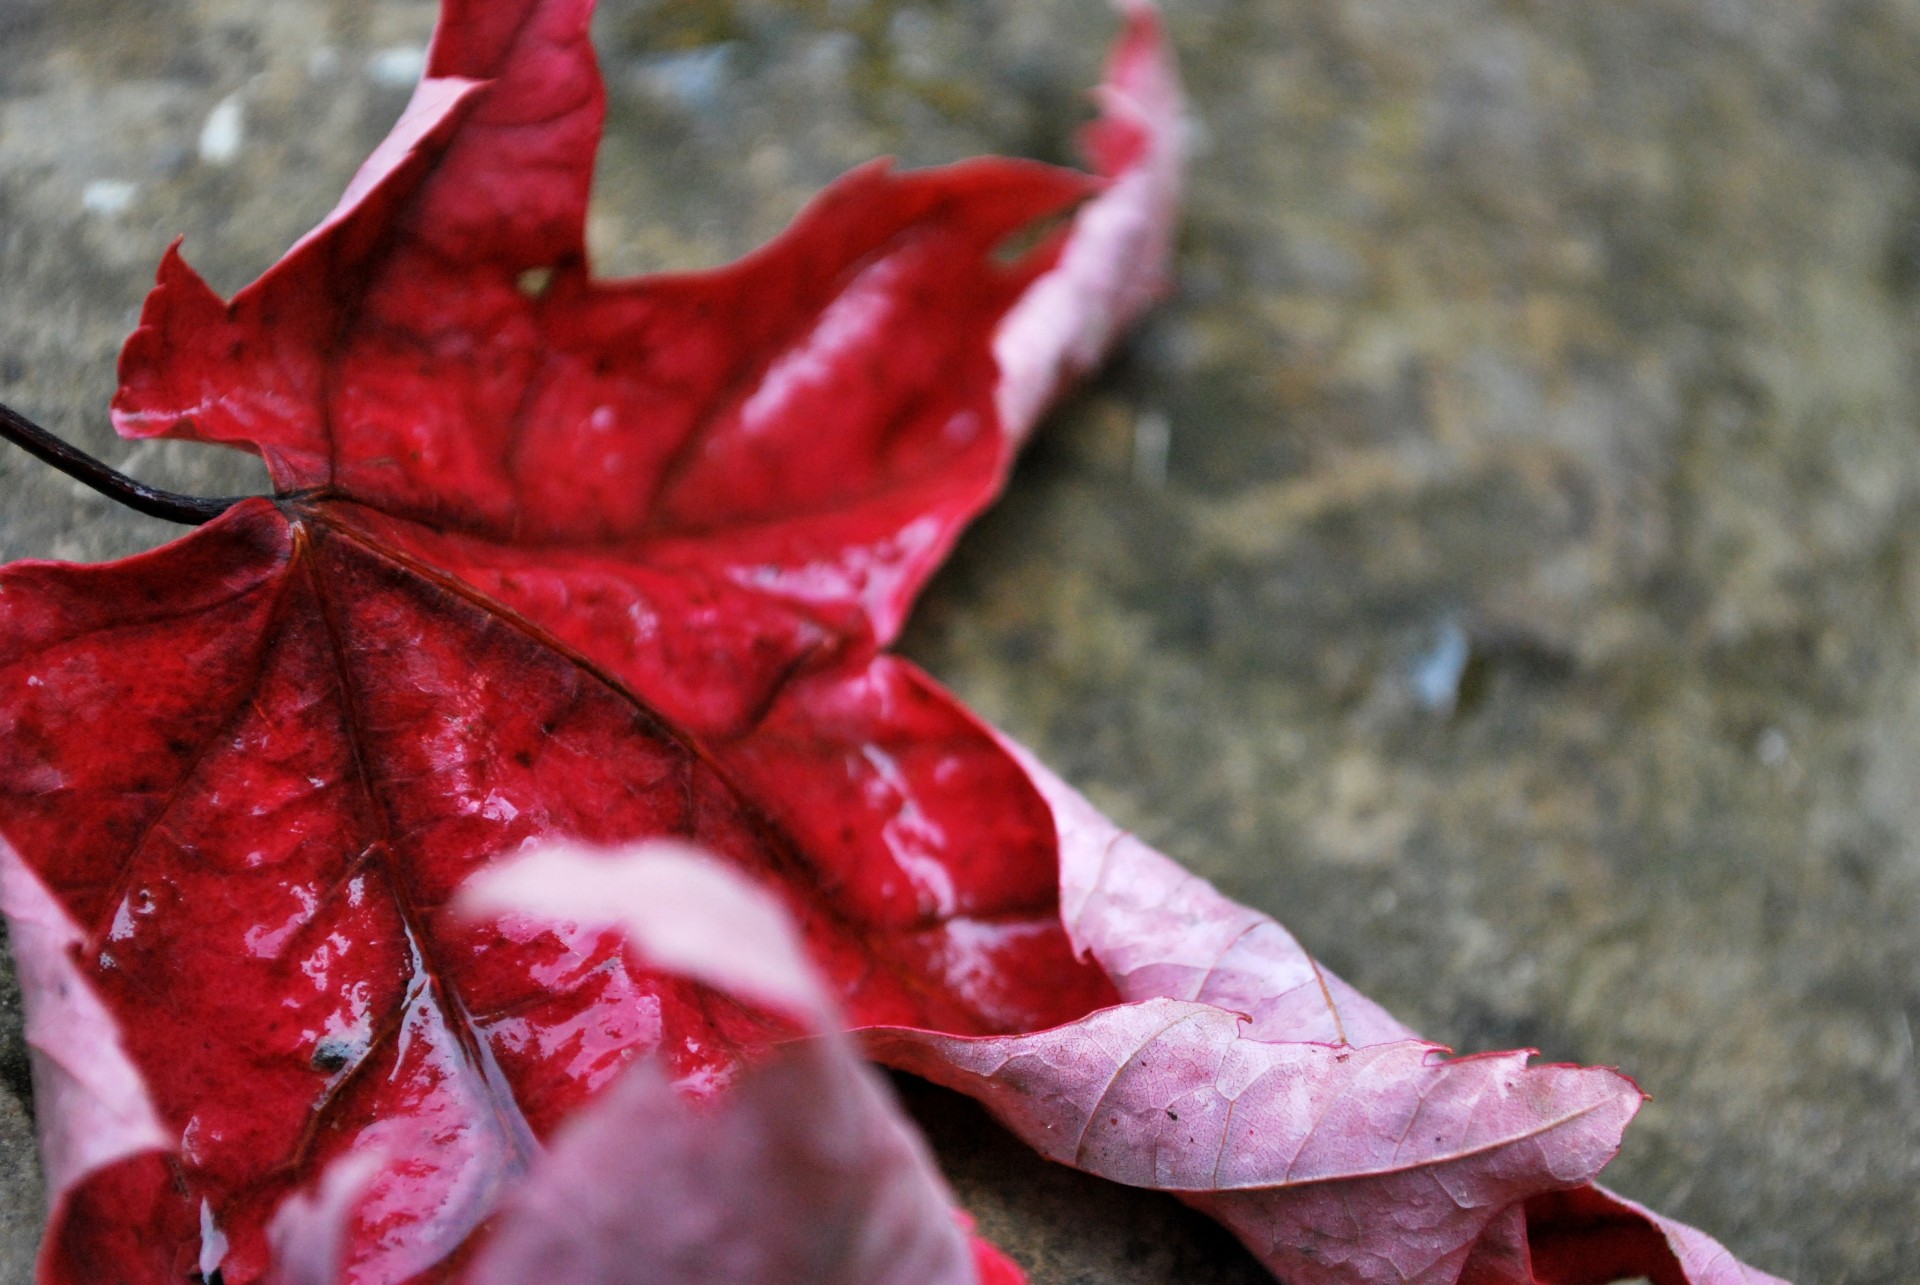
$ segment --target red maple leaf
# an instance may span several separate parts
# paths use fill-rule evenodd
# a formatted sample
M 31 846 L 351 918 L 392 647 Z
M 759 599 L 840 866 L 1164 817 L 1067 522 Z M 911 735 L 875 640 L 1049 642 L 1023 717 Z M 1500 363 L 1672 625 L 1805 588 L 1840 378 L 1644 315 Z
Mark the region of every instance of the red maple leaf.
M 1133 6 L 1089 144 L 1098 177 L 1000 159 L 905 175 L 872 165 L 841 179 L 774 244 L 725 271 L 615 283 L 589 277 L 581 229 L 603 102 L 587 34 L 588 0 L 446 0 L 424 83 L 334 213 L 255 284 L 223 302 L 170 250 L 122 364 L 116 426 L 259 451 L 277 488 L 166 548 L 100 568 L 21 563 L 0 575 L 0 863 L 28 998 L 53 1206 L 42 1280 L 261 1280 L 272 1271 L 271 1226 L 341 1162 L 364 1167 L 338 1249 L 352 1280 L 454 1279 L 485 1257 L 489 1222 L 566 1122 L 617 1099 L 611 1086 L 638 1057 L 658 1062 L 684 1096 L 719 1096 L 794 1027 L 789 1015 L 631 956 L 617 935 L 455 916 L 454 890 L 502 856 L 550 838 L 610 846 L 670 836 L 716 853 L 778 896 L 849 1021 L 889 1060 L 978 1094 L 1048 1155 L 1208 1207 L 1293 1281 L 1583 1281 L 1583 1244 L 1657 1280 L 1710 1279 L 1680 1230 L 1582 1186 L 1611 1155 L 1639 1094 L 1612 1072 L 1526 1066 L 1523 1054 L 1447 1060 L 1310 962 L 1285 933 L 1124 840 L 885 646 L 957 532 L 992 497 L 1038 413 L 1161 289 L 1177 178 L 1178 93 L 1153 13 Z M 1018 256 L 1006 248 L 1054 218 L 1066 223 Z

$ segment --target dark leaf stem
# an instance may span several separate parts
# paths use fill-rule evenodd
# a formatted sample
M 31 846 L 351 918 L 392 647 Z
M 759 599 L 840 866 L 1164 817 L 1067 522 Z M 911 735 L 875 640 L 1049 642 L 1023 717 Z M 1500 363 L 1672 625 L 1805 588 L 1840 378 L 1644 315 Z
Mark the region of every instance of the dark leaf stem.
M 74 447 L 0 403 L 0 436 L 73 478 L 129 508 L 152 517 L 188 525 L 201 525 L 218 517 L 247 496 L 212 497 L 187 496 L 151 487 L 131 478 Z

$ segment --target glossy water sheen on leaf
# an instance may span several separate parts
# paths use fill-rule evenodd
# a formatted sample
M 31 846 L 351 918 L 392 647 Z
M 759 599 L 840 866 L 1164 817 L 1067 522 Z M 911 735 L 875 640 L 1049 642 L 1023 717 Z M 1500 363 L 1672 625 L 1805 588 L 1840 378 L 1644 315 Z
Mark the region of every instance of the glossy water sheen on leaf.
M 582 0 L 450 0 L 408 112 L 325 222 L 229 303 L 170 251 L 123 359 L 117 427 L 259 451 L 279 489 L 164 549 L 104 567 L 21 564 L 0 573 L 0 831 L 18 857 L 7 883 L 40 1071 L 54 1198 L 42 1281 L 264 1280 L 277 1245 L 287 1279 L 456 1280 L 484 1253 L 489 1222 L 571 1120 L 652 1110 L 608 1096 L 636 1057 L 654 1058 L 683 1097 L 712 1099 L 794 1026 L 790 1017 L 635 961 L 612 933 L 456 917 L 448 900 L 473 872 L 538 840 L 693 842 L 752 878 L 784 906 L 847 1021 L 903 1031 L 901 1053 L 1042 1131 L 1084 1124 L 1066 1160 L 1184 1191 L 1278 1264 L 1289 1212 L 1265 1207 L 1309 1142 L 1349 1140 L 1313 1162 L 1323 1179 L 1368 1149 L 1412 1087 L 1487 1081 L 1514 1101 L 1448 1115 L 1478 1160 L 1433 1142 L 1373 1175 L 1410 1193 L 1343 1204 L 1325 1244 L 1375 1247 L 1429 1214 L 1448 1230 L 1379 1259 L 1489 1281 L 1531 1277 L 1528 1238 L 1656 1226 L 1610 1207 L 1523 1205 L 1586 1177 L 1622 1115 L 1617 1078 L 1495 1059 L 1432 1066 L 1384 1014 L 1312 966 L 1278 927 L 1101 833 L 922 673 L 881 651 L 960 528 L 993 496 L 1034 419 L 1164 284 L 1178 177 L 1179 95 L 1153 13 L 1132 3 L 1090 142 L 1097 177 L 998 159 L 908 175 L 869 165 L 827 190 L 774 245 L 721 272 L 610 283 L 589 276 L 581 231 L 602 101 Z M 1125 1047 L 1166 1049 L 1179 1084 L 1126 1083 L 1136 1104 L 1190 1091 L 1220 1122 L 1213 1138 L 1090 1110 L 1084 1077 Z M 1353 1118 L 1352 1132 L 1285 1130 L 1293 1081 Z M 1231 1064 L 1267 1095 L 1250 1118 L 1201 1082 Z M 1013 1083 L 973 1063 L 1008 1038 L 1039 1072 Z M 1556 1120 L 1574 1100 L 1601 1105 L 1526 1142 L 1500 1132 L 1514 1119 Z M 1065 228 L 1009 264 L 1008 239 L 1062 214 Z M 1102 1047 L 1094 1036 L 1161 1019 L 1170 1003 L 1189 1018 Z M 982 1252 L 984 1279 L 1012 1270 Z

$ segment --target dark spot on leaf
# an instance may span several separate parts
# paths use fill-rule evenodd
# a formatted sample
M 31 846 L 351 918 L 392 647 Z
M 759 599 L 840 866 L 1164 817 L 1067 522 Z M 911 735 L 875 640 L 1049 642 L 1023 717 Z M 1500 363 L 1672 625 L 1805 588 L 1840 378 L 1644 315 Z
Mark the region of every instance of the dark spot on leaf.
M 335 1038 L 325 1038 L 316 1043 L 311 1059 L 312 1066 L 316 1070 L 328 1073 L 339 1071 L 347 1065 L 353 1050 L 351 1042 Z
M 1170 1120 L 1177 1121 L 1179 1118 L 1176 1112 L 1169 1108 L 1166 1113 Z

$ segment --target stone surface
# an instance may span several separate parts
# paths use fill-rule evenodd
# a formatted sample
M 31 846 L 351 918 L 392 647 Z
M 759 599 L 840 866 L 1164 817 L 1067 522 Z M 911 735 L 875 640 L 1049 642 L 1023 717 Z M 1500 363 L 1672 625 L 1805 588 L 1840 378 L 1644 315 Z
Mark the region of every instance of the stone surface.
M 908 650 L 1147 838 L 1290 925 L 1314 951 L 1417 1027 L 1464 1049 L 1537 1044 L 1549 1058 L 1622 1065 L 1654 1094 L 1609 1180 L 1803 1285 L 1895 1285 L 1920 1264 L 1920 788 L 1920 327 L 1920 3 L 1889 0 L 1174 0 L 1171 18 L 1200 121 L 1180 291 L 1095 388 L 1062 410 L 921 610 Z M 155 483 L 211 494 L 259 485 L 243 457 L 113 440 L 104 422 L 113 361 L 161 249 L 174 234 L 223 290 L 247 281 L 322 213 L 401 104 L 433 11 L 414 0 L 0 0 L 0 398 Z M 993 149 L 1062 160 L 1113 23 L 1098 0 L 954 3 L 621 0 L 599 22 L 615 102 L 592 238 L 606 272 L 717 263 L 758 243 L 831 175 L 880 151 L 920 164 Z M 1168 1198 L 1111 1188 L 1028 1157 L 960 1100 L 923 1088 L 911 1094 L 967 1202 L 1044 1284 L 1260 1280 L 1244 1252 Z M 0 557 L 99 558 L 169 537 L 11 452 L 0 456 Z M 0 991 L 0 1280 L 24 1280 L 40 1198 L 29 1154 L 17 1006 Z

